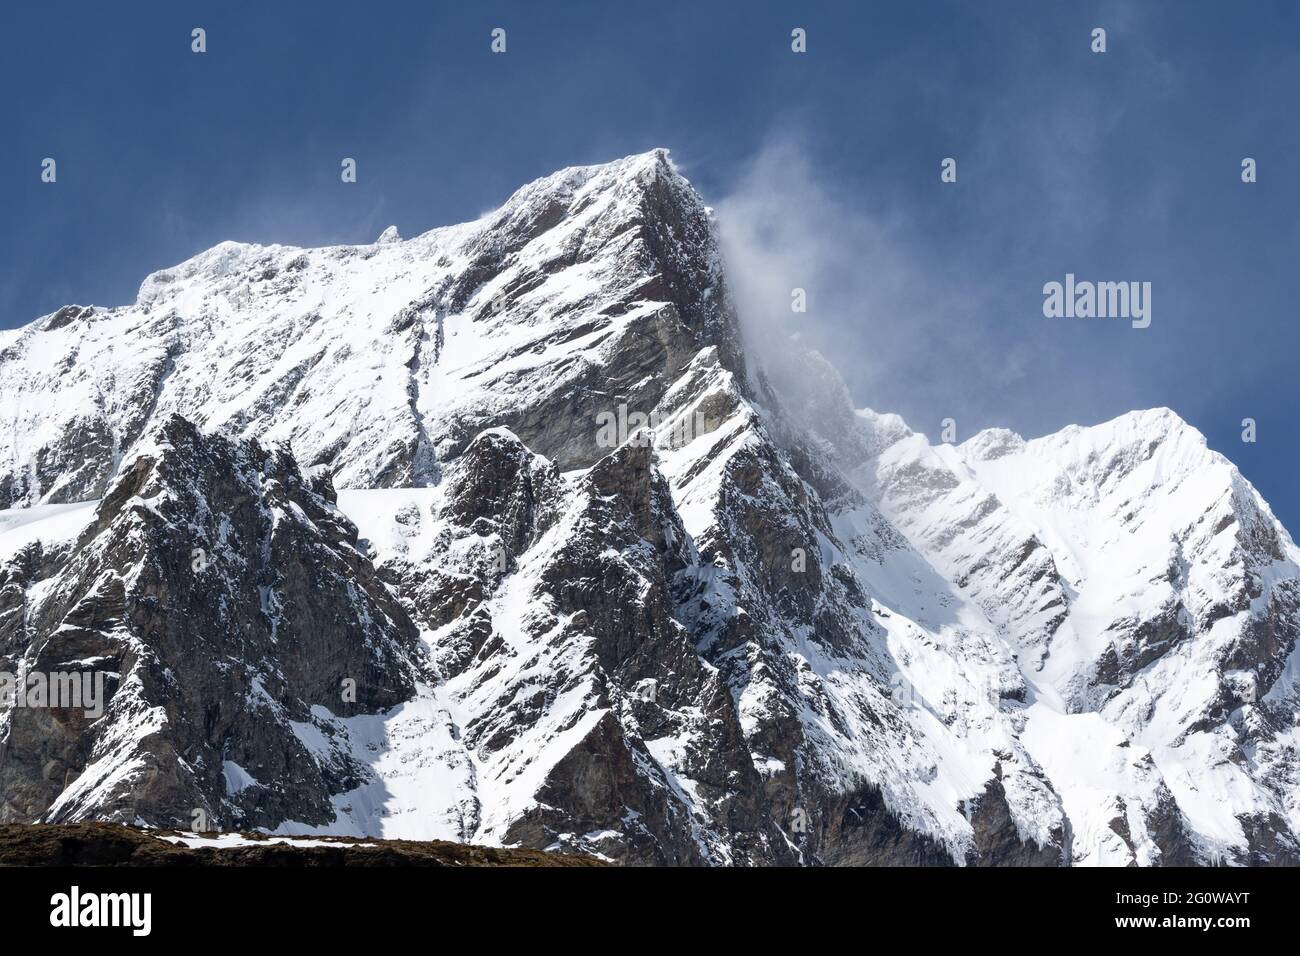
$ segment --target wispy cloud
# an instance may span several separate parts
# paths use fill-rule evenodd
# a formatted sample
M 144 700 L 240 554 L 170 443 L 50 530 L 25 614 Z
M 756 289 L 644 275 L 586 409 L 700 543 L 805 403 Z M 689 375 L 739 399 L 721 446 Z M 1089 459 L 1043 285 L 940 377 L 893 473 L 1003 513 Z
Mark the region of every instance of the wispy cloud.
M 918 240 L 898 214 L 866 211 L 863 197 L 842 194 L 819 170 L 797 136 L 785 135 L 770 140 L 737 179 L 733 189 L 717 204 L 723 253 L 750 350 L 769 360 L 778 357 L 783 344 L 793 336 L 827 356 L 850 384 L 856 401 L 892 410 L 924 384 L 913 380 L 917 368 L 945 376 L 974 376 L 982 366 L 995 366 L 999 376 L 1014 379 L 1022 375 L 1027 357 L 986 356 L 990 347 L 977 322 L 992 293 L 990 285 L 955 276 L 918 249 Z M 804 290 L 807 308 L 802 314 L 791 309 L 795 289 Z M 955 355 L 965 356 L 964 364 L 949 361 Z

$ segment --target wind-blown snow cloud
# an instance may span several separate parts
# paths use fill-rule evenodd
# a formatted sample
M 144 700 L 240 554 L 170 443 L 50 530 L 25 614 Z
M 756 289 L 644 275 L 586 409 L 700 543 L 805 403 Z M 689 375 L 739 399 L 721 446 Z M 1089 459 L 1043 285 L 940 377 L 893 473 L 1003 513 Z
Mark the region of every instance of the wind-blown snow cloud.
M 856 401 L 891 410 L 916 387 L 907 382 L 909 370 L 926 364 L 950 378 L 962 370 L 942 365 L 955 349 L 968 356 L 989 347 L 982 343 L 974 320 L 987 289 L 947 279 L 937 266 L 929 267 L 915 251 L 916 241 L 898 215 L 865 209 L 862 197 L 839 194 L 795 137 L 771 139 L 717 205 L 723 254 L 750 351 L 771 360 L 792 337 L 820 352 L 832 362 L 849 384 Z M 997 364 L 1003 376 L 1016 378 L 1027 357 L 1013 352 Z M 803 291 L 807 311 L 796 311 L 798 289 Z M 922 431 L 936 423 L 915 422 Z

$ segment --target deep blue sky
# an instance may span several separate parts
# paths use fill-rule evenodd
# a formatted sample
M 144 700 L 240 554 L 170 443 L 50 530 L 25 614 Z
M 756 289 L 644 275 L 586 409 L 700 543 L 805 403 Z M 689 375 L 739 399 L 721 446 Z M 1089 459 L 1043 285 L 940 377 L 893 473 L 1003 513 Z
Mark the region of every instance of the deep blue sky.
M 1031 435 L 1152 405 L 1172 406 L 1245 470 L 1292 530 L 1300 531 L 1294 289 L 1300 255 L 1300 5 L 1289 1 L 1077 3 L 1008 0 L 820 3 L 413 2 L 211 3 L 166 1 L 45 3 L 0 7 L 0 209 L 0 327 L 14 327 L 67 303 L 130 303 L 142 277 L 224 239 L 311 244 L 370 241 L 390 222 L 406 235 L 480 215 L 525 181 L 560 168 L 667 145 L 690 179 L 723 210 L 757 157 L 776 140 L 799 155 L 803 173 L 833 210 L 823 228 L 842 250 L 819 268 L 803 330 L 840 364 L 859 403 L 898 412 L 934 437 L 941 417 L 957 418 L 961 437 L 997 423 Z M 1120 322 L 1049 320 L 1041 316 L 1042 285 L 1071 271 L 1083 278 L 1153 282 L 1153 326 L 1139 332 Z M 342 156 L 357 157 L 361 181 L 345 187 L 337 176 Z M 939 183 L 939 160 L 958 158 L 958 184 Z M 791 27 L 808 29 L 809 53 L 790 53 Z M 190 53 L 190 29 L 207 28 L 209 53 Z M 40 160 L 59 161 L 57 185 L 39 183 Z M 508 53 L 489 53 L 489 31 L 507 28 Z M 1259 161 L 1259 183 L 1240 183 L 1242 157 Z M 1108 53 L 1089 52 L 1092 27 L 1108 29 Z M 1240 420 L 1258 420 L 1258 444 L 1240 442 Z

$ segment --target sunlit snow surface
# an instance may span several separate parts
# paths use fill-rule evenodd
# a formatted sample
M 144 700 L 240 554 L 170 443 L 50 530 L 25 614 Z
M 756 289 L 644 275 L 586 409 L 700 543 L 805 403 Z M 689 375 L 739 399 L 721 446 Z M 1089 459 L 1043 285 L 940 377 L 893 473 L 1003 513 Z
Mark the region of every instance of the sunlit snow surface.
M 74 539 L 91 519 L 97 502 L 92 501 L 67 504 L 48 504 L 31 507 L 0 510 L 0 561 L 6 560 L 31 543 L 38 541 L 50 544 Z
M 1238 815 L 1277 813 L 1294 828 L 1300 822 L 1294 788 L 1296 680 L 1295 653 L 1267 695 L 1253 670 L 1233 672 L 1224 665 L 1277 588 L 1293 592 L 1300 573 L 1300 553 L 1254 489 L 1224 457 L 1207 449 L 1203 436 L 1165 408 L 1129 414 L 1094 428 L 1076 427 L 1028 442 L 1005 430 L 986 430 L 959 446 L 932 445 L 920 434 L 896 439 L 872 464 L 868 478 L 890 518 L 937 567 L 986 608 L 1012 646 L 1032 692 L 1021 741 L 1046 771 L 1072 825 L 1074 862 L 1113 865 L 1157 862 L 1144 817 L 1171 794 L 1207 859 L 1226 858 L 1246 844 Z M 1162 620 L 1191 632 L 1118 684 L 1098 679 L 1109 656 L 1135 651 L 1135 628 Z M 1264 717 L 1255 700 L 1275 705 L 1284 729 L 1262 748 L 1258 762 L 1232 759 L 1244 729 Z M 1222 712 L 1225 684 L 1240 695 L 1238 708 Z M 1112 820 L 1129 830 L 1133 852 L 1120 839 Z M 1020 556 L 1015 567 L 998 566 L 996 554 Z M 881 416 L 862 412 L 867 427 L 879 427 Z

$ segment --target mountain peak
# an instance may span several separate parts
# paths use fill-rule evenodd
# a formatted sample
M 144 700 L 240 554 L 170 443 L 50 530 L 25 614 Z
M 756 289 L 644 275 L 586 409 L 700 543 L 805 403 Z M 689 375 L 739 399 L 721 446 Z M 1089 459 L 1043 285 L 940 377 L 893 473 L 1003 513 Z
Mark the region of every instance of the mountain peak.
M 677 172 L 667 149 L 658 148 L 600 164 L 567 167 L 522 186 L 497 210 L 486 218 L 487 227 L 516 229 L 521 222 L 540 221 L 551 223 L 564 212 L 580 210 L 602 197 L 624 214 L 633 214 L 643 207 L 648 198 L 660 195 L 689 207 L 703 208 L 703 202 L 688 181 Z
M 562 184 L 598 182 L 603 183 L 621 182 L 630 180 L 645 183 L 661 175 L 679 176 L 670 158 L 670 152 L 667 148 L 657 147 L 641 153 L 632 154 L 606 162 L 579 166 L 566 167 L 534 181 L 518 190 L 516 194 L 539 186 L 546 188 Z
M 995 427 L 982 430 L 958 446 L 961 453 L 969 459 L 978 460 L 989 460 L 998 458 L 1023 450 L 1026 441 L 1017 433 L 1005 428 Z

